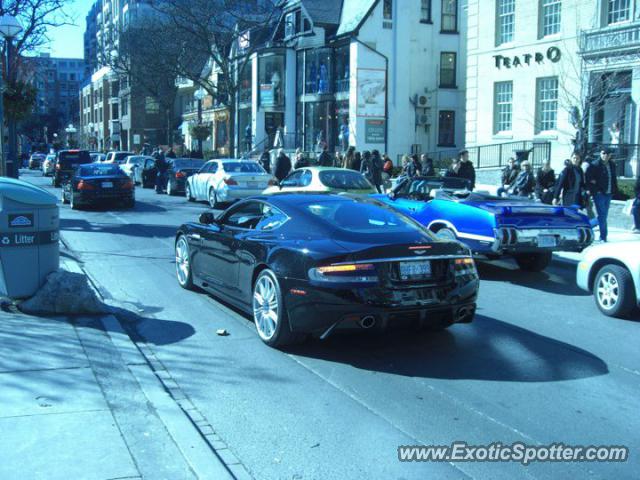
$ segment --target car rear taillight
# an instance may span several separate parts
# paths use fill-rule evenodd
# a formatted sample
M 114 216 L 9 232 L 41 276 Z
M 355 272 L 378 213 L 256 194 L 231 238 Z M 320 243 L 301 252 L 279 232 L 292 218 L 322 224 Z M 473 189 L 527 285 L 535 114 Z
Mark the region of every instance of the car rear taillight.
M 185 177 L 185 173 L 181 171 L 179 171 L 175 173 L 175 177 L 176 179 L 183 178 Z
M 78 190 L 82 190 L 84 191 L 91 190 L 95 190 L 96 188 L 96 186 L 87 182 L 83 180 L 80 180 L 77 187 Z
M 129 190 L 134 188 L 134 184 L 132 180 L 129 179 L 122 183 L 121 188 L 125 190 Z
M 318 267 L 308 270 L 309 278 L 312 282 L 333 283 L 376 283 L 378 280 L 376 269 L 374 264 L 342 264 L 340 265 L 331 265 Z
M 229 178 L 224 180 L 224 183 L 229 186 L 237 186 L 238 184 L 238 182 L 232 178 Z
M 472 277 L 477 276 L 477 272 L 474 260 L 470 256 L 465 258 L 459 258 L 454 261 L 454 269 L 456 277 L 461 277 L 470 276 Z
M 60 170 L 61 169 L 60 164 L 56 164 L 55 167 L 56 170 Z

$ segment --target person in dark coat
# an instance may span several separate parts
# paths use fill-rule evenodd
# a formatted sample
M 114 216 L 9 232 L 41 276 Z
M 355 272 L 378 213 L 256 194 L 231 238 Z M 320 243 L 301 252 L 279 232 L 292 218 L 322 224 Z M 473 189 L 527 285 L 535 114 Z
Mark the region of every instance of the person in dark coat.
M 409 161 L 405 170 L 407 178 L 411 178 L 416 177 L 421 175 L 421 167 L 420 163 L 416 154 L 415 154 L 410 157 Z
M 279 180 L 277 181 L 282 181 L 288 175 L 291 170 L 292 166 L 290 158 L 286 155 L 282 149 L 281 149 L 276 159 L 274 171 L 274 176 Z
M 447 170 L 444 174 L 445 179 L 446 178 L 461 178 L 459 173 L 460 167 L 460 163 L 458 159 L 454 157 L 451 161 L 451 164 Z
M 507 166 L 503 169 L 501 178 L 501 182 L 502 186 L 497 191 L 498 196 L 502 196 L 503 193 L 510 191 L 513 187 L 518 176 L 520 172 L 520 168 L 513 157 L 509 158 Z
M 371 157 L 373 183 L 379 193 L 383 193 L 382 184 L 383 186 L 383 180 L 382 175 L 384 163 L 380 154 L 379 150 L 373 150 Z
M 271 158 L 269 148 L 265 148 L 263 152 L 260 157 L 259 162 L 262 166 L 266 172 L 270 173 L 271 171 Z
M 325 167 L 333 167 L 334 165 L 334 161 L 333 157 L 329 154 L 327 145 L 325 143 L 322 148 L 322 153 L 319 155 L 318 160 L 318 166 Z
M 584 173 L 581 167 L 581 158 L 577 153 L 573 155 L 571 160 L 567 159 L 564 164 L 565 166 L 558 179 L 555 186 L 553 204 L 557 205 L 561 203 L 564 206 L 575 206 L 584 207 L 584 198 L 585 186 Z
M 421 175 L 427 177 L 435 177 L 435 171 L 432 159 L 427 156 L 426 154 L 422 154 L 421 159 Z
M 535 187 L 535 181 L 531 166 L 528 161 L 524 161 L 521 165 L 521 170 L 517 177 L 513 187 L 513 194 L 520 196 L 528 197 L 533 194 Z
M 546 161 L 543 166 L 538 170 L 536 178 L 536 195 L 544 204 L 551 204 L 553 200 L 554 190 L 556 180 L 554 171 L 550 165 L 550 161 Z
M 344 160 L 342 167 L 346 169 L 352 169 L 353 163 L 354 163 L 355 151 L 355 147 L 350 145 L 345 153 Z
M 372 155 L 370 151 L 363 151 L 362 154 L 362 159 L 360 172 L 361 172 L 373 186 L 374 183 L 374 168 L 372 159 Z
M 476 178 L 476 174 L 475 169 L 472 163 L 469 158 L 469 153 L 467 150 L 463 150 L 458 153 L 458 158 L 460 162 L 460 165 L 458 173 L 459 177 L 463 178 L 469 181 L 470 185 L 469 189 L 472 190 L 475 188 Z
M 606 243 L 608 235 L 608 214 L 612 198 L 618 191 L 616 169 L 615 163 L 611 159 L 612 153 L 610 149 L 603 148 L 600 153 L 600 159 L 591 164 L 586 173 L 586 181 L 587 189 L 592 197 L 596 209 L 598 222 L 600 230 L 600 240 Z
M 166 155 L 167 158 L 176 158 L 176 155 L 173 149 L 173 147 L 170 147 Z
M 632 209 L 632 214 L 634 221 L 634 226 L 633 233 L 640 234 L 640 174 L 639 174 L 634 187 L 635 198 Z
M 309 166 L 309 163 L 306 157 L 302 151 L 298 151 L 295 158 L 294 169 L 304 168 Z
M 353 162 L 350 167 L 352 170 L 360 172 L 362 163 L 362 156 L 361 152 L 357 151 L 354 154 L 353 158 Z

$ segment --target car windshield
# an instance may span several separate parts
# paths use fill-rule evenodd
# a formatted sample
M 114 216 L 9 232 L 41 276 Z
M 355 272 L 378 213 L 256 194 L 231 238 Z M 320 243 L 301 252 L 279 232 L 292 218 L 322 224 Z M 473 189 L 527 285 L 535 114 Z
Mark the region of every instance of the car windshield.
M 78 176 L 86 177 L 89 176 L 107 176 L 118 175 L 122 173 L 119 166 L 115 165 L 105 164 L 92 164 L 83 166 L 78 169 Z
M 174 169 L 200 169 L 204 165 L 205 161 L 196 159 L 176 159 L 172 161 Z
M 127 161 L 128 164 L 135 165 L 139 166 L 143 164 L 145 160 L 145 157 L 141 157 L 137 156 L 138 157 L 129 157 Z
M 266 173 L 264 169 L 258 163 L 254 162 L 224 162 L 223 165 L 224 171 L 230 173 Z
M 307 203 L 302 205 L 304 209 L 329 226 L 353 233 L 368 233 L 377 234 L 382 233 L 389 236 L 401 233 L 424 233 L 424 229 L 410 219 L 377 204 L 342 200 L 327 201 Z
M 357 172 L 348 170 L 330 170 L 328 171 L 321 171 L 319 174 L 319 178 L 322 184 L 330 188 L 344 190 L 366 190 L 374 188 L 363 175 Z
M 91 163 L 91 159 L 90 154 L 86 151 L 65 151 L 59 153 L 59 162 L 63 168 L 69 168 L 77 165 Z

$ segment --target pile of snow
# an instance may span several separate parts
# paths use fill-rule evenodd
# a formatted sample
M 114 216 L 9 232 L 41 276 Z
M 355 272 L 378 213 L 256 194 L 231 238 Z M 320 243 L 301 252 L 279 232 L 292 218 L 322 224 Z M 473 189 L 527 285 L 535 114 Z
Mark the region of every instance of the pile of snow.
M 77 273 L 73 273 L 63 270 L 59 270 L 48 275 L 45 285 L 31 298 L 21 303 L 18 308 L 25 313 L 39 315 L 53 315 L 62 314 L 66 315 L 99 314 L 109 313 L 109 307 L 101 302 L 85 275 Z

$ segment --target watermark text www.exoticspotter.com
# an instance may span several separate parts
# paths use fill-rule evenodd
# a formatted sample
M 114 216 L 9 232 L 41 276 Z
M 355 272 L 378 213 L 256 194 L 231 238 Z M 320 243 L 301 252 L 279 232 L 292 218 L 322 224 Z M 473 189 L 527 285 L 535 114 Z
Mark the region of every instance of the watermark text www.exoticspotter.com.
M 519 442 L 507 445 L 497 442 L 487 445 L 470 445 L 465 442 L 455 442 L 450 445 L 439 445 L 425 446 L 411 445 L 398 447 L 398 459 L 403 462 L 518 462 L 525 465 L 537 462 L 624 462 L 628 460 L 629 450 L 626 446 L 572 446 L 561 443 L 555 443 L 548 445 L 529 445 Z

